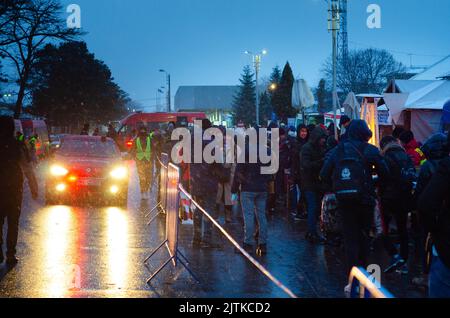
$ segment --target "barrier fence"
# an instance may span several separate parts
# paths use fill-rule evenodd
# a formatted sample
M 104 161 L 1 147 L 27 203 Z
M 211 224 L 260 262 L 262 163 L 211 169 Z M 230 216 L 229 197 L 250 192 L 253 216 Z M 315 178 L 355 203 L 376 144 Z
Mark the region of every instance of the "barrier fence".
M 394 298 L 394 296 L 377 282 L 377 281 L 362 268 L 358 267 L 353 267 L 349 279 L 349 283 L 351 286 L 350 298 Z
M 156 158 L 158 162 L 156 163 L 160 165 L 159 183 L 159 186 L 157 199 L 157 203 L 154 208 L 153 208 L 144 216 L 147 217 L 151 216 L 152 212 L 156 210 L 158 212 L 148 221 L 147 225 L 150 225 L 157 216 L 161 213 L 166 213 L 167 206 L 167 185 L 168 179 L 167 175 L 168 173 L 169 157 L 167 153 L 162 153 L 160 160 L 157 156 Z
M 162 185 L 166 184 L 166 188 L 164 191 L 165 201 L 164 199 L 165 204 L 160 208 L 165 209 L 166 219 L 166 232 L 164 241 L 157 246 L 144 261 L 144 263 L 149 271 L 152 271 L 147 265 L 147 263 L 159 250 L 165 246 L 169 254 L 169 258 L 163 262 L 163 263 L 147 280 L 147 284 L 150 283 L 153 278 L 171 262 L 175 268 L 179 261 L 198 282 L 196 277 L 187 266 L 188 262 L 187 258 L 179 251 L 178 246 L 179 209 L 180 193 L 178 189 L 180 177 L 180 171 L 178 167 L 170 163 L 167 167 L 161 166 L 161 175 L 165 170 L 166 177 L 164 177 L 167 182 L 161 183 Z

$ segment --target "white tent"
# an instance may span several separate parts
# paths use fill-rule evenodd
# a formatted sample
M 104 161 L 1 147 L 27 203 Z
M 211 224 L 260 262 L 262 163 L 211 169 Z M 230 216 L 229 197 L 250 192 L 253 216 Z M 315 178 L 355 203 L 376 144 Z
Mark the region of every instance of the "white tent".
M 424 80 L 418 81 L 411 80 L 409 81 L 395 81 L 389 85 L 392 87 L 395 86 L 398 93 L 384 93 L 384 100 L 389 110 L 394 125 L 401 125 L 410 124 L 411 129 L 414 133 L 417 140 L 422 141 L 426 140 L 429 136 L 439 130 L 443 107 L 446 101 L 450 99 L 450 81 L 446 80 L 442 80 L 428 81 Z

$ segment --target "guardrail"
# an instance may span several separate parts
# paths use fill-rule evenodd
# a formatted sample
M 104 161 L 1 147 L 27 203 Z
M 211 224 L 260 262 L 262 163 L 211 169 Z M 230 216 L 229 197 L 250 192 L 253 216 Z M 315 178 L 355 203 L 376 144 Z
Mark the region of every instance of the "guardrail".
M 179 263 L 184 266 L 195 279 L 199 281 L 193 273 L 187 266 L 188 262 L 187 258 L 178 250 L 178 242 L 179 216 L 180 193 L 183 193 L 197 208 L 195 213 L 203 213 L 209 220 L 247 260 L 251 263 L 264 275 L 291 298 L 298 298 L 293 292 L 283 284 L 262 265 L 241 247 L 231 235 L 204 209 L 180 183 L 180 168 L 171 163 L 165 166 L 161 159 L 161 179 L 160 188 L 165 186 L 166 189 L 158 189 L 164 198 L 156 206 L 153 210 L 157 209 L 164 210 L 166 214 L 166 233 L 164 241 L 157 246 L 144 261 L 147 268 L 150 271 L 147 263 L 159 250 L 165 246 L 169 252 L 169 257 L 147 280 L 147 285 L 154 278 L 171 262 L 175 268 Z M 156 214 L 149 223 L 149 224 L 156 218 Z M 162 176 L 165 172 L 166 176 Z
M 394 296 L 388 291 L 377 281 L 367 271 L 360 267 L 353 267 L 350 274 L 349 279 L 349 283 L 351 287 L 350 298 L 394 298 Z

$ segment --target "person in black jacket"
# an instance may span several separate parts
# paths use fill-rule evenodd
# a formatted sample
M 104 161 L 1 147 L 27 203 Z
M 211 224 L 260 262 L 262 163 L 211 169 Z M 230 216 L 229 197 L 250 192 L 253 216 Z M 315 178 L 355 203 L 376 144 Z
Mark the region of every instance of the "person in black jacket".
M 268 192 L 268 183 L 271 179 L 271 175 L 263 174 L 261 172 L 262 165 L 258 159 L 258 163 L 249 163 L 248 157 L 249 151 L 255 151 L 259 154 L 259 147 L 267 147 L 259 143 L 246 145 L 246 163 L 239 163 L 237 164 L 231 190 L 234 198 L 240 190 L 240 195 L 244 221 L 244 242 L 243 246 L 248 252 L 253 248 L 255 228 L 255 220 L 258 228 L 258 232 L 257 253 L 265 254 L 267 250 L 267 230 L 266 207 Z M 266 152 L 270 155 L 270 149 Z
M 387 166 L 377 147 L 368 143 L 373 134 L 364 120 L 353 120 L 348 129 L 348 139 L 332 150 L 320 173 L 320 178 L 326 182 L 332 184 L 335 182 L 332 177 L 340 161 L 340 150 L 361 149 L 361 158 L 365 171 L 364 188 L 358 200 L 346 201 L 338 200 L 338 207 L 342 217 L 344 244 L 346 253 L 348 274 L 354 266 L 359 266 L 366 267 L 367 257 L 369 250 L 369 234 L 373 218 L 374 209 L 376 201 L 375 188 L 375 184 L 372 177 L 373 173 L 376 172 L 381 183 L 387 178 L 388 172 Z
M 381 141 L 382 154 L 387 164 L 390 173 L 384 185 L 380 190 L 381 205 L 386 228 L 388 228 L 392 218 L 395 219 L 397 229 L 400 239 L 400 255 L 388 233 L 383 234 L 383 239 L 385 247 L 392 259 L 390 266 L 384 271 L 387 273 L 397 270 L 403 274 L 407 274 L 408 270 L 407 263 L 409 252 L 407 222 L 411 206 L 413 183 L 416 179 L 414 166 L 410 158 L 404 149 L 393 136 L 385 136 Z
M 449 151 L 447 141 L 447 136 L 441 133 L 438 133 L 431 136 L 424 144 L 421 149 L 426 158 L 426 162 L 422 165 L 421 165 L 416 187 L 414 193 L 414 204 L 417 204 L 418 199 L 439 167 L 439 163 L 444 159 L 448 157 L 448 153 Z M 426 250 L 425 252 L 426 239 L 428 234 L 422 223 L 416 213 L 413 213 L 412 217 L 414 233 L 415 235 L 417 250 L 422 263 L 423 269 L 427 269 Z M 419 276 L 413 278 L 413 284 L 420 286 L 428 286 L 428 279 L 426 271 L 423 271 Z
M 192 153 L 192 160 L 190 166 L 190 191 L 194 198 L 213 218 L 217 220 L 219 216 L 219 212 L 216 208 L 216 199 L 219 183 L 227 181 L 223 180 L 224 174 L 224 169 L 222 163 L 206 163 L 204 160 L 200 163 L 194 163 L 194 153 Z M 194 211 L 194 228 L 193 247 L 206 247 L 216 248 L 220 247 L 218 231 L 206 217 L 199 211 Z M 207 119 L 203 119 L 202 122 L 203 135 L 207 129 L 212 128 L 211 122 Z M 202 140 L 202 152 L 211 141 Z
M 426 187 L 423 191 L 419 198 L 418 207 L 420 218 L 426 229 L 431 233 L 433 244 L 432 259 L 429 277 L 429 296 L 433 298 L 450 298 L 450 201 L 450 156 L 441 161 L 437 170 Z M 450 144 L 450 132 L 447 140 Z
M 298 221 L 306 219 L 306 214 L 304 206 L 306 206 L 302 187 L 301 186 L 301 178 L 300 173 L 301 169 L 300 162 L 300 154 L 303 147 L 308 141 L 309 137 L 309 132 L 307 126 L 302 124 L 297 127 L 297 135 L 296 142 L 291 150 L 291 175 L 294 183 L 297 188 L 298 194 L 298 200 L 296 210 L 294 217 L 295 220 Z
M 317 221 L 320 211 L 320 204 L 322 197 L 323 191 L 319 177 L 320 171 L 323 165 L 325 156 L 325 145 L 327 137 L 327 131 L 318 125 L 312 132 L 308 142 L 303 146 L 300 157 L 301 173 L 301 184 L 306 200 L 308 217 L 308 231 L 306 234 L 306 239 L 312 243 L 316 242 L 321 243 L 325 240 L 318 234 L 317 227 Z
M 16 140 L 14 134 L 14 122 L 11 117 L 1 116 L 0 119 L 0 174 L 2 177 L 0 184 L 0 263 L 4 261 L 3 248 L 3 225 L 6 218 L 8 227 L 7 234 L 7 257 L 6 262 L 8 266 L 13 266 L 19 261 L 16 257 L 16 247 L 18 238 L 19 222 L 22 204 L 23 184 L 23 176 L 25 175 L 28 181 L 33 199 L 37 199 L 38 195 L 38 187 L 35 176 L 29 161 L 27 160 L 26 149 L 25 145 Z

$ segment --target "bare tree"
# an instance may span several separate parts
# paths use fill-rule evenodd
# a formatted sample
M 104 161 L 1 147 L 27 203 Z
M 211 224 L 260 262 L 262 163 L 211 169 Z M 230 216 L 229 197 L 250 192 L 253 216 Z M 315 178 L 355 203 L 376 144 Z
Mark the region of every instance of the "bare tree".
M 354 50 L 349 52 L 347 63 L 338 63 L 337 70 L 337 87 L 345 93 L 353 92 L 358 93 L 381 93 L 386 86 L 389 80 L 399 74 L 404 73 L 405 67 L 399 62 L 388 52 L 384 50 L 374 49 L 368 49 L 364 50 Z M 322 71 L 327 80 L 328 85 L 332 83 L 332 76 L 333 72 L 331 59 L 328 59 L 324 64 Z
M 80 34 L 79 30 L 67 28 L 66 24 L 62 16 L 62 8 L 58 0 L 9 0 L 10 4 L 0 17 L 0 24 L 3 30 L 0 34 L 0 54 L 12 62 L 16 72 L 19 89 L 16 102 L 14 115 L 17 119 L 22 111 L 23 100 L 25 96 L 30 75 L 35 59 L 35 55 L 49 40 L 59 40 L 70 41 L 75 39 Z

